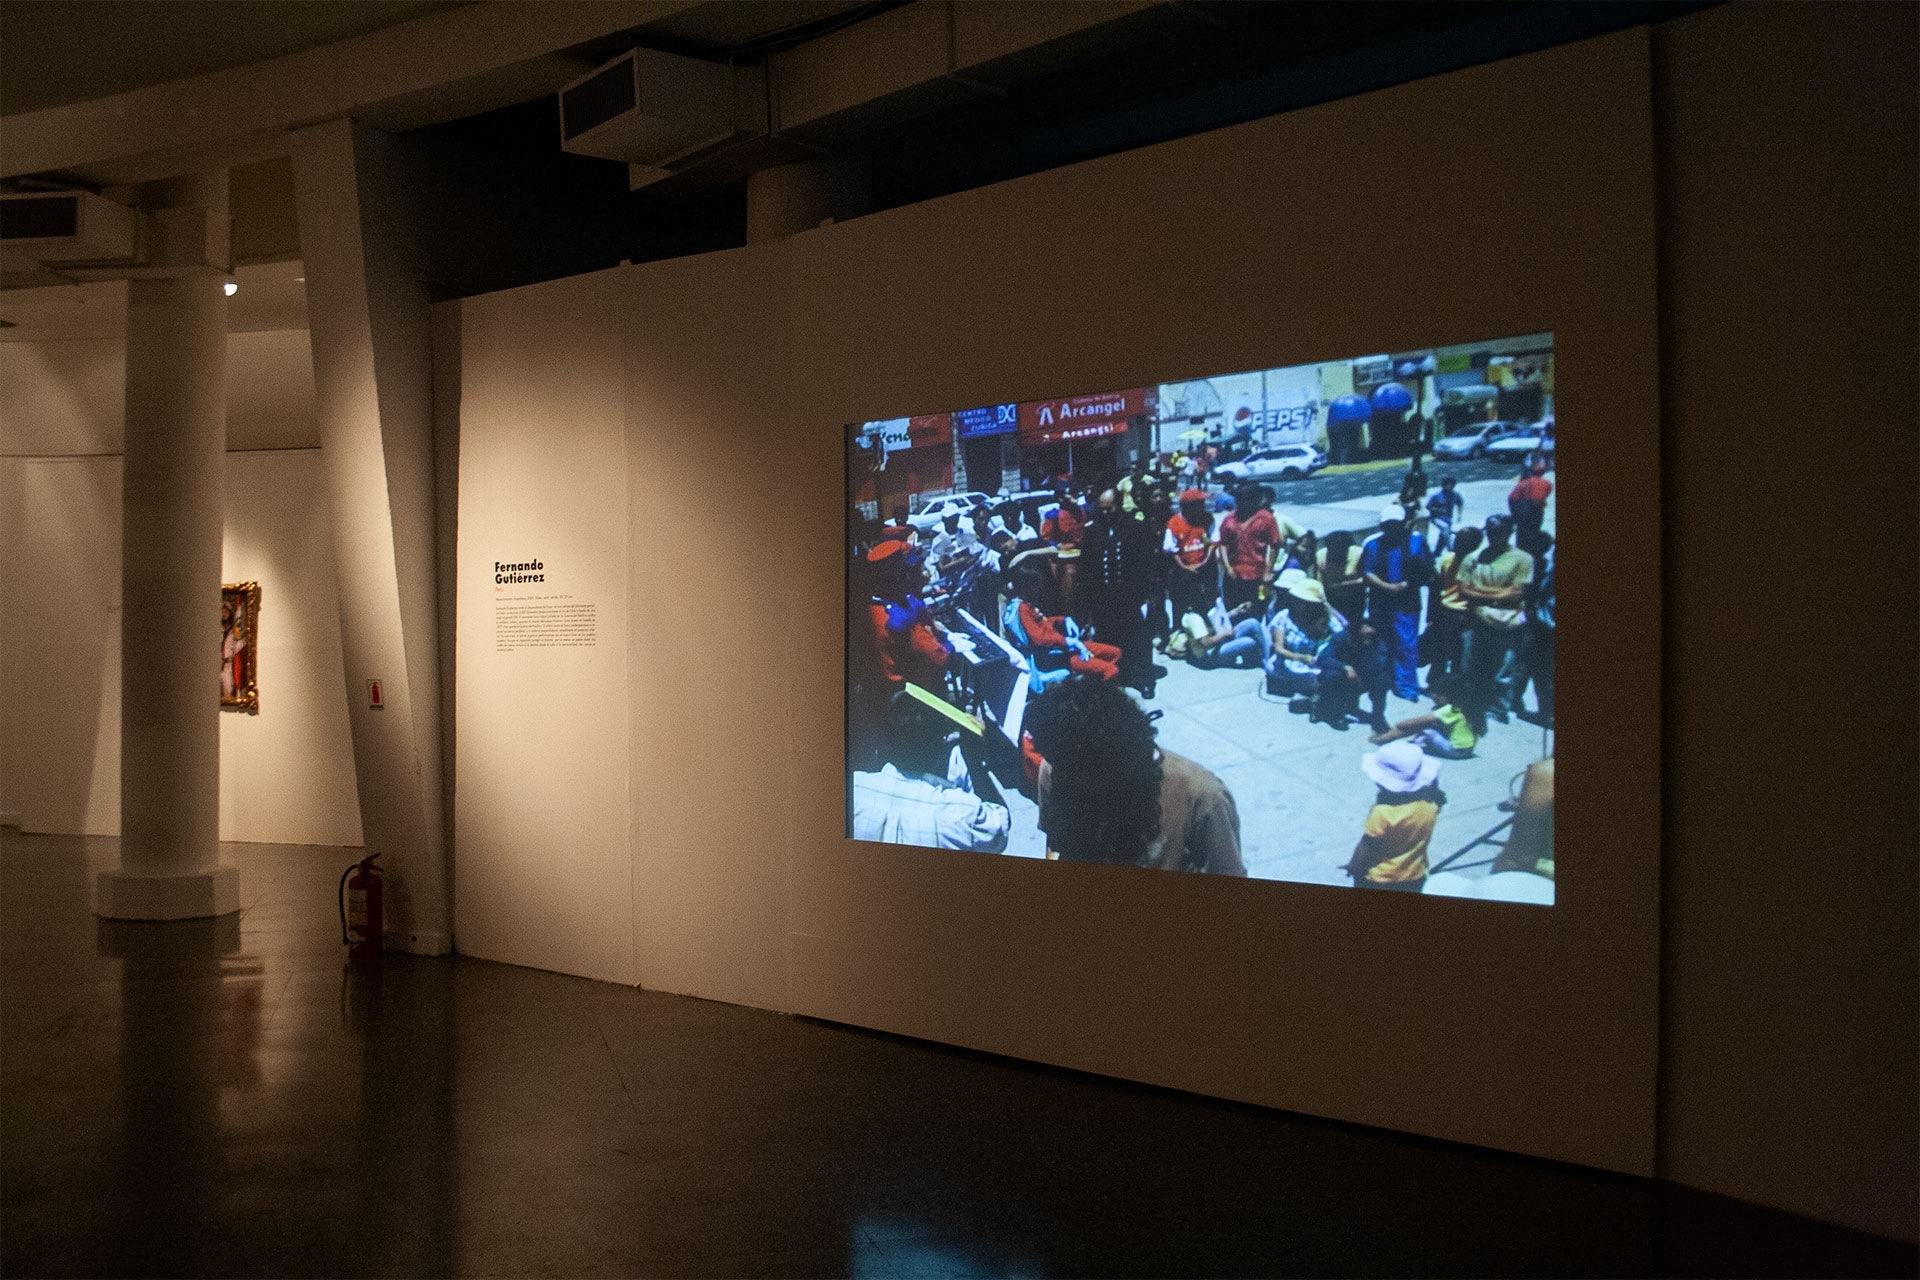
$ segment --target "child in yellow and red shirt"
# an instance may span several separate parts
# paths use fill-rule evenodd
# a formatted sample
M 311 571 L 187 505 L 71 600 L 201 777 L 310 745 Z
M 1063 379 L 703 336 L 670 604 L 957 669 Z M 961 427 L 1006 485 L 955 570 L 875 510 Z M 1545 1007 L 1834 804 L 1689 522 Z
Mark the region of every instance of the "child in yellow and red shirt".
M 1380 788 L 1365 820 L 1362 835 L 1345 870 L 1354 878 L 1355 887 L 1420 892 L 1426 880 L 1430 840 L 1445 796 L 1435 784 L 1442 762 L 1425 754 L 1415 741 L 1402 739 L 1362 757 L 1361 768 Z

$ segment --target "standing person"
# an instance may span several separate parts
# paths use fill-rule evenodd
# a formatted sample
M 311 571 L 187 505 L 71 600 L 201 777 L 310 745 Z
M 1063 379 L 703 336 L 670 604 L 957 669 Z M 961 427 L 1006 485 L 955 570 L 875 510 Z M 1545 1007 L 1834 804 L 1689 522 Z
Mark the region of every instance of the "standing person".
M 1158 546 L 1149 539 L 1140 522 L 1121 513 L 1117 490 L 1107 489 L 1098 496 L 1086 530 L 1080 574 L 1080 598 L 1096 637 L 1118 650 L 1118 682 L 1152 698 L 1157 676 L 1144 612 L 1149 589 L 1149 562 L 1157 556 Z
M 1234 498 L 1235 508 L 1220 523 L 1220 541 L 1225 554 L 1226 570 L 1222 585 L 1222 601 L 1230 609 L 1259 599 L 1262 587 L 1272 580 L 1276 556 L 1282 540 L 1280 529 L 1272 513 L 1260 505 L 1259 491 L 1254 486 L 1244 485 L 1237 490 Z
M 1362 836 L 1345 868 L 1358 888 L 1421 892 L 1427 875 L 1428 851 L 1439 812 L 1447 800 L 1436 784 L 1442 761 L 1427 755 L 1411 740 L 1394 741 L 1362 757 L 1361 768 L 1379 789 L 1364 822 Z
M 1457 491 L 1456 477 L 1449 475 L 1442 478 L 1440 487 L 1427 501 L 1432 546 L 1436 553 L 1447 550 L 1452 544 L 1452 530 L 1464 508 L 1464 500 Z
M 1535 459 L 1528 466 L 1510 493 L 1508 499 L 1509 509 L 1518 532 L 1539 531 L 1544 517 L 1546 503 L 1553 490 L 1552 482 L 1545 477 L 1545 463 Z
M 1326 591 L 1329 606 L 1349 624 L 1356 622 L 1363 616 L 1366 597 L 1366 583 L 1361 567 L 1363 549 L 1348 530 L 1337 529 L 1329 533 L 1323 545 L 1317 550 L 1315 559 L 1319 577 Z
M 1233 797 L 1219 778 L 1193 760 L 1156 748 L 1152 722 L 1121 688 L 1075 676 L 1047 691 L 1030 703 L 1025 721 L 1042 762 L 1039 768 L 1039 826 L 1047 835 L 1048 846 L 1063 861 L 1244 876 L 1239 819 Z
M 1172 502 L 1160 484 L 1151 482 L 1141 494 L 1141 518 L 1138 522 L 1142 544 L 1154 552 L 1146 557 L 1147 615 L 1148 634 L 1155 649 L 1164 653 L 1171 631 L 1171 621 L 1168 615 L 1169 562 L 1171 557 L 1161 551 L 1172 512 Z
M 1521 636 L 1526 591 L 1532 579 L 1533 557 L 1511 545 L 1515 523 L 1510 516 L 1490 516 L 1484 528 L 1486 544 L 1477 554 L 1466 557 L 1456 576 L 1459 592 L 1467 602 L 1472 619 L 1466 637 L 1466 708 L 1475 718 L 1475 732 L 1484 732 L 1484 718 L 1489 715 L 1503 723 L 1507 723 L 1512 693 L 1499 679 Z
M 1214 535 L 1212 519 L 1207 509 L 1207 494 L 1198 488 L 1181 491 L 1179 513 L 1170 517 L 1163 540 L 1163 550 L 1170 555 L 1169 592 L 1175 628 L 1187 612 L 1207 614 L 1218 595 L 1218 565 L 1220 546 Z
M 1410 520 L 1418 512 L 1428 490 L 1428 478 L 1424 470 L 1420 451 L 1416 449 L 1411 458 L 1409 469 L 1403 481 L 1400 493 L 1400 502 L 1407 512 Z
M 1469 603 L 1460 590 L 1458 576 L 1467 558 L 1479 549 L 1483 537 L 1481 529 L 1469 527 L 1457 535 L 1454 549 L 1442 553 L 1437 561 L 1435 582 L 1430 593 L 1427 630 L 1422 639 L 1423 656 L 1430 662 L 1428 684 L 1431 689 L 1445 677 L 1459 678 L 1464 676 L 1463 654 L 1466 634 L 1471 622 Z
M 1120 480 L 1117 488 L 1122 510 L 1127 516 L 1137 516 L 1140 512 L 1147 476 L 1148 466 L 1146 456 L 1143 452 L 1136 455 L 1127 475 Z
M 1551 729 L 1554 723 L 1555 563 L 1557 547 L 1550 535 L 1538 531 L 1531 540 L 1538 540 L 1538 547 L 1525 547 L 1534 556 L 1534 577 L 1525 597 L 1526 618 L 1520 652 L 1521 656 L 1513 686 L 1514 712 L 1520 719 Z M 1537 709 L 1530 713 L 1520 707 L 1529 680 L 1535 688 Z
M 1432 578 L 1432 563 L 1421 535 L 1409 531 L 1404 507 L 1394 502 L 1381 509 L 1381 529 L 1363 544 L 1362 568 L 1369 590 L 1370 617 L 1384 638 L 1392 657 L 1394 693 L 1407 701 L 1419 700 L 1418 645 L 1422 587 Z
M 1056 491 L 1058 495 L 1056 508 L 1044 518 L 1039 535 L 1064 550 L 1078 550 L 1086 533 L 1084 512 L 1065 487 Z

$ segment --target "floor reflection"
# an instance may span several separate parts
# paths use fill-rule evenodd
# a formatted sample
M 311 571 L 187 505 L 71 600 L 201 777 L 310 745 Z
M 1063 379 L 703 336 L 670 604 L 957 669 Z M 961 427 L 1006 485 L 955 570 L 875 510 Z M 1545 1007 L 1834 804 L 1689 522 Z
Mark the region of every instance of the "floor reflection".
M 221 1132 L 222 1089 L 257 1085 L 261 1013 L 260 965 L 242 958 L 238 913 L 210 919 L 162 922 L 99 920 L 97 938 L 101 954 L 120 960 L 119 1151 L 114 1166 L 121 1181 L 111 1228 L 118 1252 L 147 1253 L 167 1272 L 206 1273 L 218 1256 L 206 1230 L 208 1202 L 217 1199 L 226 1171 Z
M 854 1280 L 931 1280 L 950 1277 L 1022 1278 L 1046 1275 L 1046 1269 L 1002 1244 L 956 1231 L 950 1226 L 893 1215 L 863 1216 L 855 1223 L 850 1242 L 850 1273 Z

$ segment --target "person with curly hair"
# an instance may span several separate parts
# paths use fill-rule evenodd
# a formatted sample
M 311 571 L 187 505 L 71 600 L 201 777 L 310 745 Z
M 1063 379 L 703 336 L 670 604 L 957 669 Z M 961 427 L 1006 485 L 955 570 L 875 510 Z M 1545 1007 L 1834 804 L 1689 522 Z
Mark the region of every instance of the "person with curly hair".
M 1060 860 L 1244 876 L 1237 808 L 1223 781 L 1194 761 L 1156 747 L 1150 719 L 1121 687 L 1101 680 L 1075 675 L 1039 696 L 1028 707 L 1025 724 L 1040 758 L 1040 827 Z

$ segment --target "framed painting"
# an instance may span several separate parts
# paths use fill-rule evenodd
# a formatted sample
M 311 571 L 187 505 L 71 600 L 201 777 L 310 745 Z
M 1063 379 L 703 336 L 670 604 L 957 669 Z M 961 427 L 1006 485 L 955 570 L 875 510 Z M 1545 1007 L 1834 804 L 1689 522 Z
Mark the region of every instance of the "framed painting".
M 243 710 L 249 714 L 258 714 L 259 702 L 257 676 L 258 622 L 261 592 L 257 580 L 234 584 L 223 584 L 221 612 L 221 704 L 223 709 Z

